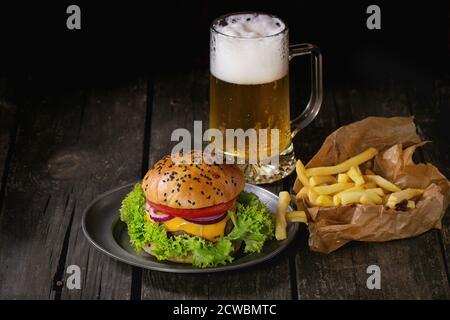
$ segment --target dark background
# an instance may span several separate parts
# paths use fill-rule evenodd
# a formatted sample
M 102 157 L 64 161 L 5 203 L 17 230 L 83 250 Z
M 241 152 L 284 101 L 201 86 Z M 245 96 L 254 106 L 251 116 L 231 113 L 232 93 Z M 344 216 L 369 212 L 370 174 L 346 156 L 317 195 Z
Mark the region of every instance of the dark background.
M 336 1 L 186 1 L 18 1 L 0 2 L 0 299 L 222 299 L 450 299 L 450 223 L 448 211 L 441 228 L 410 239 L 384 243 L 360 242 L 351 244 L 327 256 L 308 250 L 307 232 L 304 226 L 287 250 L 268 262 L 242 271 L 202 275 L 177 275 L 144 270 L 115 261 L 93 248 L 81 232 L 81 218 L 89 203 L 102 192 L 139 180 L 152 164 L 171 151 L 170 134 L 176 128 L 191 128 L 194 120 L 208 121 L 208 82 L 209 26 L 211 19 L 225 13 L 246 10 L 264 11 L 278 15 L 290 25 L 291 43 L 311 42 L 321 47 L 324 64 L 324 100 L 318 117 L 294 139 L 295 154 L 306 163 L 315 154 L 326 137 L 339 127 L 372 116 L 413 116 L 421 139 L 431 141 L 417 151 L 418 161 L 434 163 L 445 176 L 450 177 L 449 91 L 449 5 L 433 1 Z M 293 117 L 308 97 L 308 58 L 293 60 L 290 72 Z M 67 276 L 65 270 L 71 263 L 82 267 L 83 290 L 69 290 L 62 285 Z M 66 27 L 66 9 L 69 4 L 79 4 L 82 12 L 82 31 L 69 31 Z M 367 290 L 366 266 L 377 263 L 383 269 L 382 290 Z M 381 6 L 382 30 L 368 30 L 366 8 L 370 3 Z M 295 176 L 264 187 L 274 193 L 291 189 Z
M 0 74 L 35 74 L 73 78 L 87 75 L 91 78 L 115 75 L 151 74 L 155 72 L 205 67 L 208 63 L 209 45 L 209 24 L 214 17 L 234 11 L 263 11 L 275 14 L 284 19 L 290 27 L 291 43 L 310 42 L 319 45 L 323 53 L 327 81 L 366 81 L 371 83 L 390 77 L 421 77 L 449 71 L 449 2 L 421 1 L 285 1 L 279 0 L 173 1 L 13 1 L 0 3 Z M 77 4 L 81 7 L 82 29 L 76 31 L 66 29 L 66 9 L 69 4 Z M 368 30 L 366 26 L 366 8 L 371 4 L 378 4 L 381 9 L 382 30 Z

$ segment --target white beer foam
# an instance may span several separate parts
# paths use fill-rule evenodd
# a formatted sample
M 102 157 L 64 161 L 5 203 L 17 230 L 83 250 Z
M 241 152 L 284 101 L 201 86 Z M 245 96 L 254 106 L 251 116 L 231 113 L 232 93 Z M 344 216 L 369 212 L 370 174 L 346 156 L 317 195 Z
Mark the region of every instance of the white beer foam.
M 211 73 L 217 78 L 230 83 L 243 84 L 259 84 L 268 83 L 280 79 L 286 75 L 288 71 L 288 50 L 287 37 L 284 33 L 280 33 L 286 28 L 284 23 L 279 19 L 270 15 L 260 14 L 236 14 L 219 21 L 212 27 L 218 32 L 211 35 L 210 65 Z

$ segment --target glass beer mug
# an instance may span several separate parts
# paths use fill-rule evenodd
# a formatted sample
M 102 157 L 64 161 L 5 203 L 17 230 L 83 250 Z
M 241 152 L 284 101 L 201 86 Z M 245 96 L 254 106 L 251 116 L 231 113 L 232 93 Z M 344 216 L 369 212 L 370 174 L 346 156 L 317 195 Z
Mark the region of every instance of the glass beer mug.
M 288 45 L 288 28 L 282 20 L 274 16 L 260 13 L 236 13 L 220 17 L 213 21 L 210 31 L 210 127 L 223 133 L 223 140 L 219 141 L 217 137 L 210 140 L 215 142 L 216 151 L 223 154 L 227 160 L 231 159 L 241 167 L 248 182 L 256 184 L 271 183 L 289 175 L 295 168 L 295 158 L 292 140 L 296 133 L 308 125 L 318 114 L 322 101 L 322 67 L 321 54 L 317 46 L 310 44 Z M 289 69 L 289 60 L 300 55 L 311 55 L 311 93 L 308 105 L 298 118 L 290 120 Z

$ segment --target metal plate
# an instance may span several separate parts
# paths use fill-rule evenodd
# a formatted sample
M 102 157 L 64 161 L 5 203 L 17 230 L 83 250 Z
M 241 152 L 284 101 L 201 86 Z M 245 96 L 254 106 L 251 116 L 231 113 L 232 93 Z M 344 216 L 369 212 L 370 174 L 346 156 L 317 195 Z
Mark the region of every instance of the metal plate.
M 166 261 L 159 261 L 155 258 L 147 253 L 139 254 L 135 252 L 129 241 L 126 224 L 119 220 L 119 209 L 124 198 L 132 189 L 135 184 L 131 184 L 110 191 L 103 194 L 96 198 L 88 207 L 83 214 L 82 223 L 82 228 L 85 235 L 90 242 L 98 249 L 108 255 L 118 260 L 128 264 L 148 269 L 166 272 L 185 273 L 198 273 L 217 272 L 238 269 L 254 265 L 263 261 L 270 259 L 282 251 L 293 239 L 298 229 L 298 224 L 289 222 L 287 232 L 287 239 L 282 241 L 270 240 L 265 243 L 263 250 L 259 253 L 246 254 L 239 252 L 232 263 L 222 266 L 207 268 L 197 268 L 187 264 L 179 264 Z M 277 207 L 278 197 L 272 193 L 260 187 L 254 185 L 246 184 L 245 189 L 246 191 L 255 193 L 264 204 L 274 213 Z M 289 206 L 289 211 L 293 209 Z

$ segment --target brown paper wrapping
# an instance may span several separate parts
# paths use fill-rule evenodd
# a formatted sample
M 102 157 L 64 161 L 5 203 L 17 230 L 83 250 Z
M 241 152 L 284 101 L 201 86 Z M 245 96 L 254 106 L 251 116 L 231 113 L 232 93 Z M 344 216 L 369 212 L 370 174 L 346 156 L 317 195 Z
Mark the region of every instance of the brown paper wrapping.
M 354 156 L 370 147 L 374 147 L 380 151 L 374 160 L 369 162 L 367 166 L 376 173 L 390 180 L 402 188 L 408 187 L 425 189 L 424 193 L 416 203 L 416 208 L 405 211 L 398 211 L 387 208 L 382 205 L 352 205 L 336 207 L 307 208 L 305 203 L 298 201 L 297 206 L 301 209 L 306 209 L 309 216 L 309 245 L 311 250 L 326 253 L 332 252 L 352 240 L 363 241 L 386 241 L 416 236 L 434 228 L 440 229 L 443 216 L 450 200 L 450 183 L 439 171 L 436 167 L 430 164 L 415 164 L 412 159 L 412 155 L 417 147 L 424 144 L 416 133 L 416 128 L 412 118 L 406 117 L 383 118 L 379 117 L 370 117 L 340 128 L 327 137 L 319 151 L 305 167 L 312 167 L 334 165 Z M 297 178 L 293 191 L 298 192 L 302 186 Z

